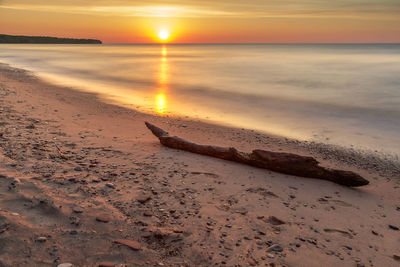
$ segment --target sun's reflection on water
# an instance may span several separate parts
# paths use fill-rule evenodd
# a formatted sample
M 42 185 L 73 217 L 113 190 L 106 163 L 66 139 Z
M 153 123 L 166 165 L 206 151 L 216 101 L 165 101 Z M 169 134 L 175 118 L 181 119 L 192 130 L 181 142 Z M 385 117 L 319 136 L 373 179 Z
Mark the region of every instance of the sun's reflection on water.
M 165 57 L 167 56 L 167 50 L 166 46 L 163 46 L 162 49 L 162 56 Z
M 160 93 L 156 95 L 156 107 L 157 113 L 162 114 L 164 114 L 166 111 L 166 95 L 162 93 Z
M 158 75 L 157 86 L 157 91 L 155 95 L 155 102 L 156 112 L 161 115 L 166 113 L 167 109 L 167 96 L 169 77 L 169 66 L 167 58 L 167 47 L 164 45 L 161 50 L 161 58 Z

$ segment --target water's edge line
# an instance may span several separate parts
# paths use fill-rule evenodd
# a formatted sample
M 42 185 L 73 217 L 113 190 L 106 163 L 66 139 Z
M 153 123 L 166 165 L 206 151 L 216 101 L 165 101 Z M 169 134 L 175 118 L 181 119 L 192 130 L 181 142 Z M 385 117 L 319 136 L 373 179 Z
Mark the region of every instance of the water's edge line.
M 400 177 L 400 161 L 397 155 L 393 155 L 384 153 L 376 153 L 370 150 L 349 148 L 336 145 L 311 141 L 301 141 L 281 136 L 270 134 L 252 129 L 244 129 L 246 131 L 258 136 L 263 136 L 268 139 L 272 140 L 283 147 L 293 149 L 314 155 L 320 159 L 339 163 L 354 167 L 357 169 L 371 171 L 387 177 Z M 98 101 L 104 104 L 114 106 L 126 110 L 134 110 L 139 113 L 157 117 L 163 117 L 154 113 L 149 113 L 133 108 L 131 108 L 108 101 L 101 96 L 101 94 L 92 92 L 88 93 L 73 87 L 54 84 L 40 77 L 40 73 L 22 68 L 17 68 L 6 62 L 0 61 L 0 71 L 4 68 L 10 70 L 19 72 L 18 74 L 29 78 L 38 80 L 45 84 L 63 89 L 69 91 L 75 91 L 96 96 L 90 101 Z M 185 118 L 178 116 L 170 116 L 169 119 L 177 119 L 187 121 L 194 121 L 217 127 L 240 131 L 243 129 L 222 123 L 195 118 Z

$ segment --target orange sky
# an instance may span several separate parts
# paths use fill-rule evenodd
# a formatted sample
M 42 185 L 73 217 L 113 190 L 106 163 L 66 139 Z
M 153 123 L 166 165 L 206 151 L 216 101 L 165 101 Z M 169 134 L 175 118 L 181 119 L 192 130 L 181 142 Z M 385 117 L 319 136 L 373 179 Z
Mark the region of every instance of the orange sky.
M 100 39 L 107 43 L 145 43 L 158 42 L 157 33 L 162 30 L 167 30 L 172 35 L 168 42 L 187 43 L 197 43 L 264 42 L 268 43 L 357 42 L 400 42 L 400 0 L 255 0 L 221 0 L 217 1 L 203 0 L 148 1 L 144 0 L 133 1 L 129 0 L 14 0 L 0 0 L 0 33 L 27 35 L 47 35 L 63 37 L 92 38 Z

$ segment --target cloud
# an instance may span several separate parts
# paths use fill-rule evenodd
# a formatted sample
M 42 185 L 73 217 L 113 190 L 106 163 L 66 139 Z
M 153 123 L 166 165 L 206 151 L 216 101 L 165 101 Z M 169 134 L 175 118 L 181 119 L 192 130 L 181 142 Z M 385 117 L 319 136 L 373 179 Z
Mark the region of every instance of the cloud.
M 90 6 L 82 7 L 51 5 L 14 5 L 7 5 L 2 7 L 4 8 L 18 10 L 43 11 L 46 12 L 56 12 L 78 14 L 93 15 L 116 16 L 139 17 L 206 17 L 229 16 L 236 16 L 236 13 L 217 10 L 196 8 L 185 6 Z
M 218 1 L 202 0 L 184 0 L 167 1 L 161 0 L 149 1 L 139 0 L 134 3 L 129 0 L 118 0 L 114 1 L 96 0 L 61 0 L 57 1 L 51 0 L 37 0 L 34 2 L 31 0 L 4 0 L 2 8 L 29 10 L 35 11 L 58 12 L 80 14 L 92 14 L 108 16 L 156 17 L 234 17 L 253 18 L 288 17 L 383 17 L 400 17 L 400 7 L 399 0 L 284 0 L 249 0 L 245 1 L 239 0 L 222 0 Z

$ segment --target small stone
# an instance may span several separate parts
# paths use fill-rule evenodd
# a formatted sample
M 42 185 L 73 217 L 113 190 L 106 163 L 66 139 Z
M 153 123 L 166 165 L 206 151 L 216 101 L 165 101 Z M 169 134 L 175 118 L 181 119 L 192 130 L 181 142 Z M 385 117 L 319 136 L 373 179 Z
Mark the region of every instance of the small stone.
M 248 212 L 248 210 L 244 207 L 240 207 L 233 209 L 233 211 L 242 215 L 246 215 Z
M 73 212 L 78 213 L 83 213 L 83 208 L 78 206 L 76 206 L 72 208 Z
M 283 250 L 284 249 L 280 246 L 276 244 L 274 245 L 273 245 L 268 248 L 267 247 L 267 252 L 282 252 Z
M 71 230 L 70 233 L 70 235 L 76 235 L 79 233 L 75 230 Z
M 389 227 L 390 229 L 398 231 L 399 229 L 400 228 L 394 225 L 389 225 Z
M 394 260 L 399 261 L 400 261 L 400 254 L 394 254 L 393 257 Z
M 269 253 L 267 253 L 267 257 L 270 258 L 274 258 L 275 256 L 273 254 Z
M 147 217 L 149 217 L 153 216 L 153 213 L 150 211 L 144 211 L 143 215 Z
M 207 231 L 211 231 L 214 230 L 214 227 L 209 225 L 206 225 L 206 227 Z
M 282 220 L 281 220 L 274 216 L 269 216 L 267 220 L 265 221 L 273 225 L 281 225 L 286 223 Z
M 142 195 L 137 198 L 137 200 L 139 203 L 143 204 L 150 200 L 151 198 L 151 196 L 146 194 Z
M 106 183 L 106 186 L 110 188 L 115 189 L 115 185 L 111 183 Z
M 250 258 L 248 258 L 247 261 L 250 266 L 256 266 L 257 264 L 257 263 L 254 259 Z
M 69 263 L 64 263 L 57 265 L 57 267 L 73 267 L 73 264 Z
M 43 236 L 39 237 L 35 240 L 38 242 L 46 242 L 47 240 L 47 238 Z
M 100 222 L 107 223 L 111 220 L 111 219 L 108 214 L 104 213 L 97 215 L 96 220 Z
M 379 235 L 379 233 L 373 230 L 371 230 L 372 234 L 377 235 Z
M 15 184 L 13 185 L 17 184 L 20 184 L 21 183 L 20 179 L 16 178 L 12 178 L 11 180 L 11 184 Z
M 74 177 L 70 178 L 67 180 L 74 183 L 76 183 L 79 181 Z
M 73 169 L 76 171 L 82 171 L 82 168 L 78 166 Z
M 317 245 L 317 240 L 315 239 L 308 239 L 307 242 L 309 242 L 311 244 Z
M 114 242 L 119 244 L 127 246 L 132 249 L 132 250 L 137 251 L 142 249 L 142 247 L 140 243 L 135 241 L 122 239 L 117 239 L 119 240 L 115 240 Z
M 265 242 L 261 240 L 257 240 L 256 243 L 258 246 L 261 246 L 265 244 Z

